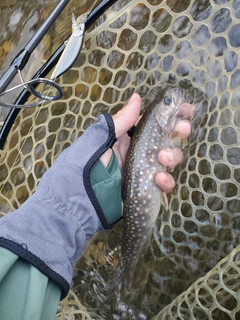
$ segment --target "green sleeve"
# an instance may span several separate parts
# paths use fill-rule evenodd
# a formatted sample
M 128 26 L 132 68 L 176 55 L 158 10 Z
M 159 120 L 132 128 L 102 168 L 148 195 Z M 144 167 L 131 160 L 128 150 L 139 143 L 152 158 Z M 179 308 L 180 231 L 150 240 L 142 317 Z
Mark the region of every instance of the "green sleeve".
M 6 249 L 0 247 L 0 308 L 0 319 L 6 319 L 17 320 L 21 319 L 28 320 L 54 320 L 61 294 L 61 288 L 46 276 L 42 274 L 39 270 L 23 259 L 19 258 L 17 255 Z

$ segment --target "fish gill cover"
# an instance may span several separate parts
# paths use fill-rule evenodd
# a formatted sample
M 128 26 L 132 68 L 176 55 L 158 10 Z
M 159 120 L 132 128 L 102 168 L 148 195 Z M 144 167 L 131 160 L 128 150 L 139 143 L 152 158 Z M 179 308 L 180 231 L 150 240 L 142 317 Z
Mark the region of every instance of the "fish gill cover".
M 1 215 L 18 208 L 34 191 L 43 174 L 62 150 L 71 144 L 103 112 L 114 113 L 124 105 L 134 91 L 143 97 L 143 109 L 152 88 L 169 82 L 190 90 L 191 94 L 199 90 L 204 93 L 202 117 L 195 123 L 193 133 L 190 137 L 186 160 L 173 174 L 177 182 L 175 190 L 169 197 L 169 209 L 161 208 L 154 230 L 151 243 L 145 256 L 141 258 L 138 265 L 144 288 L 135 304 L 137 311 L 136 319 L 240 319 L 240 260 L 240 199 L 239 194 L 240 172 L 240 71 L 239 67 L 240 43 L 240 1 L 214 0 L 154 0 L 136 1 L 117 1 L 95 24 L 86 35 L 84 48 L 73 68 L 59 79 L 64 91 L 64 98 L 60 101 L 51 103 L 42 107 L 22 110 L 16 120 L 1 154 L 0 172 L 1 190 L 0 203 Z M 76 266 L 73 290 L 67 299 L 61 302 L 57 318 L 62 320 L 68 313 L 68 319 L 84 319 L 84 314 L 89 319 L 118 318 L 116 309 L 108 303 L 108 280 L 112 271 L 118 264 L 118 247 L 121 242 L 121 223 L 112 230 L 98 233 L 88 244 L 85 251 Z M 130 308 L 123 311 L 126 319 L 135 319 Z M 80 305 L 78 297 L 89 313 Z

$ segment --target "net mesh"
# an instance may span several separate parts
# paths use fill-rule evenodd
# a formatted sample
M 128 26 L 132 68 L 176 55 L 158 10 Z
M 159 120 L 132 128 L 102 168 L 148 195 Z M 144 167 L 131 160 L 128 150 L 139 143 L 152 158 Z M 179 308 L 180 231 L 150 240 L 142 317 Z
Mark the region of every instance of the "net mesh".
M 34 191 L 43 174 L 51 165 L 56 157 L 78 137 L 103 112 L 115 113 L 124 105 L 133 92 L 137 92 L 145 99 L 152 87 L 168 82 L 176 83 L 185 88 L 193 86 L 202 90 L 207 98 L 205 113 L 190 139 L 188 155 L 184 164 L 174 172 L 177 186 L 169 198 L 169 212 L 161 208 L 148 253 L 141 263 L 142 274 L 147 274 L 143 302 L 149 310 L 148 317 L 158 319 L 240 319 L 239 306 L 239 293 L 240 211 L 239 191 L 240 175 L 240 92 L 239 48 L 240 44 L 240 1 L 214 0 L 153 0 L 137 1 L 119 1 L 103 14 L 86 34 L 84 47 L 73 68 L 58 80 L 64 91 L 64 99 L 36 108 L 22 110 L 16 120 L 1 153 L 0 174 L 1 191 L 0 208 L 2 216 L 19 207 Z M 88 245 L 76 268 L 74 290 L 88 310 L 96 312 L 85 315 L 78 310 L 86 312 L 72 291 L 60 306 L 56 319 L 99 319 L 104 303 L 101 288 L 96 289 L 96 283 L 104 287 L 107 271 L 118 264 L 114 249 L 120 244 L 121 224 L 112 230 L 98 234 Z M 101 282 L 94 279 L 101 276 Z M 150 263 L 151 271 L 146 271 Z

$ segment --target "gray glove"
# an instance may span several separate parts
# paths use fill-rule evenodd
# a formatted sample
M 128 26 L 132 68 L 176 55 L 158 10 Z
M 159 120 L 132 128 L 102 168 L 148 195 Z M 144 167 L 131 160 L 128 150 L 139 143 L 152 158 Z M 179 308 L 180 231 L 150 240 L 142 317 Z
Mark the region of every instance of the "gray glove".
M 90 126 L 81 137 L 68 148 L 61 153 L 52 166 L 43 176 L 35 193 L 17 210 L 8 214 L 0 219 L 0 246 L 5 247 L 29 262 L 62 287 L 62 298 L 67 294 L 72 280 L 73 272 L 73 265 L 84 248 L 86 239 L 94 235 L 99 229 L 111 227 L 104 214 L 93 191 L 90 181 L 90 171 L 94 163 L 109 148 L 116 142 L 114 124 L 110 114 L 100 115 L 98 122 Z

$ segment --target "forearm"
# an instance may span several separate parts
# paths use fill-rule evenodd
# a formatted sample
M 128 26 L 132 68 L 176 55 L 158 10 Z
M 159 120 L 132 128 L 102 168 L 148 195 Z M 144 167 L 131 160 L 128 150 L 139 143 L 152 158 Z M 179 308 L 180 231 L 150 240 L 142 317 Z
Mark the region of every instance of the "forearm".
M 114 125 L 111 116 L 101 116 L 98 122 L 87 129 L 85 133 L 60 155 L 49 170 L 43 176 L 35 194 L 30 197 L 19 209 L 7 215 L 0 220 L 0 245 L 9 249 L 35 266 L 46 275 L 60 285 L 63 292 L 63 296 L 67 294 L 72 278 L 72 269 L 74 263 L 84 248 L 86 239 L 92 236 L 100 229 L 111 227 L 111 223 L 108 222 L 93 190 L 90 179 L 90 172 L 92 167 L 97 160 L 115 141 Z

